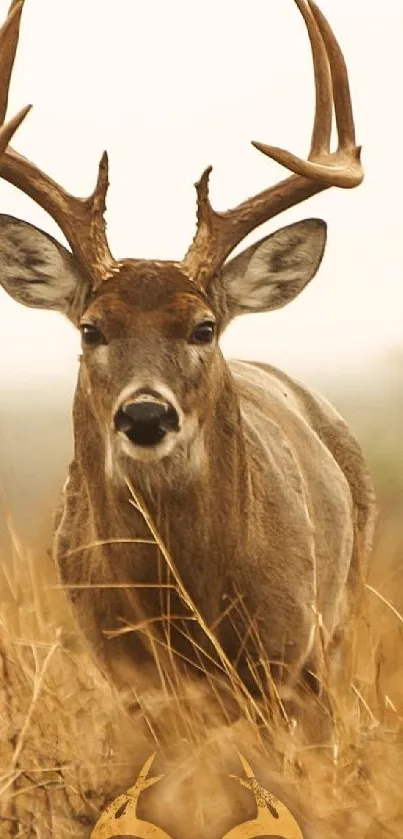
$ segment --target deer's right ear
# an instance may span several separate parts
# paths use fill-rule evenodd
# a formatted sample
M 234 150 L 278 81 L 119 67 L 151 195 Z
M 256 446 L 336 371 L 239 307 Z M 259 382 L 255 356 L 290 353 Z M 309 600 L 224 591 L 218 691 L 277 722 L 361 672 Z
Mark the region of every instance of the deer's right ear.
M 9 295 L 18 302 L 29 307 L 55 310 L 69 316 L 73 303 L 85 295 L 88 285 L 74 257 L 69 251 L 50 236 L 31 225 L 7 215 L 0 215 L 0 283 Z

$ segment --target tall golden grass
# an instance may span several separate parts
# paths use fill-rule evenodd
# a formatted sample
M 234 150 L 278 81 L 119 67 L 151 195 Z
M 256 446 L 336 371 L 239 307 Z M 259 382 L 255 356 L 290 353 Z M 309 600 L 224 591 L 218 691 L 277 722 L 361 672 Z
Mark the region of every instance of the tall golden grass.
M 54 568 L 45 550 L 27 551 L 10 528 L 11 558 L 1 566 L 0 649 L 0 837 L 88 838 L 102 809 L 133 782 L 149 753 L 158 750 L 154 771 L 166 773 L 164 779 L 143 794 L 139 810 L 177 839 L 218 839 L 227 829 L 254 814 L 254 798 L 229 776 L 242 774 L 237 749 L 247 758 L 260 782 L 288 805 L 309 839 L 384 839 L 403 836 L 403 531 L 398 504 L 393 504 L 380 519 L 372 567 L 361 612 L 351 625 L 345 641 L 345 664 L 340 674 L 324 673 L 329 703 L 311 694 L 303 696 L 304 729 L 273 694 L 267 707 L 256 705 L 228 672 L 240 717 L 230 723 L 223 705 L 214 701 L 214 684 L 177 683 L 175 695 L 163 692 L 157 729 L 149 719 L 146 702 L 140 712 L 129 715 L 92 663 L 76 632 L 63 593 L 57 585 Z M 319 720 L 325 721 L 322 740 L 315 738 Z

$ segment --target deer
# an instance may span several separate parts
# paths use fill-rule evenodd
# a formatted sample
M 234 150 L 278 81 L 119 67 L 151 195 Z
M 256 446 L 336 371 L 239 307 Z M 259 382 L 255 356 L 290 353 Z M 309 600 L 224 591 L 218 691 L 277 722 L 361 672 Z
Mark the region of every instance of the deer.
M 375 492 L 363 452 L 344 420 L 326 399 L 268 363 L 224 359 L 219 343 L 224 330 L 236 316 L 273 311 L 290 303 L 317 274 L 326 248 L 327 226 L 322 219 L 307 218 L 270 233 L 234 256 L 232 252 L 251 232 L 282 213 L 331 187 L 350 189 L 360 185 L 364 177 L 344 56 L 332 29 L 314 0 L 294 0 L 311 41 L 316 97 L 311 146 L 308 158 L 257 141 L 254 148 L 289 171 L 286 178 L 224 213 L 214 210 L 209 198 L 210 166 L 197 183 L 197 229 L 183 260 L 114 259 L 106 237 L 105 216 L 109 158 L 103 153 L 94 192 L 87 198 L 74 197 L 23 156 L 7 146 L 2 155 L 0 176 L 30 197 L 56 221 L 70 248 L 25 221 L 0 215 L 0 284 L 21 305 L 61 312 L 81 333 L 81 353 L 73 409 L 74 453 L 55 519 L 53 552 L 58 572 L 79 628 L 99 668 L 116 688 L 140 696 L 150 682 L 161 686 L 165 678 L 157 656 L 166 656 L 197 679 L 217 672 L 217 648 L 251 697 L 265 697 L 272 683 L 278 687 L 301 682 L 318 691 L 324 655 L 336 656 L 348 617 L 359 600 L 370 561 L 375 517 Z M 331 151 L 333 108 L 338 132 L 338 150 Z M 11 19 L 16 34 L 23 0 L 18 0 Z

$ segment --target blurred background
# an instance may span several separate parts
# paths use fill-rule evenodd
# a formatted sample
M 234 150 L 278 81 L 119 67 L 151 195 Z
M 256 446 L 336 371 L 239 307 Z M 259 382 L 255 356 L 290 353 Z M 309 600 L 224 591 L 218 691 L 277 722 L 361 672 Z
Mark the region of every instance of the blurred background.
M 308 152 L 313 113 L 314 91 L 309 44 L 304 25 L 292 0 L 249 0 L 248 5 L 216 0 L 169 0 L 98 2 L 94 0 L 30 0 L 26 5 L 12 87 L 10 113 L 31 101 L 35 107 L 19 131 L 14 146 L 75 194 L 84 195 L 92 191 L 99 157 L 105 147 L 111 160 L 107 215 L 109 241 L 115 257 L 181 258 L 191 240 L 195 224 L 194 180 L 212 163 L 211 196 L 216 209 L 225 209 L 284 177 L 284 170 L 249 146 L 252 139 L 283 146 L 302 156 Z M 325 393 L 349 421 L 365 449 L 375 476 L 382 512 L 397 521 L 403 520 L 403 289 L 400 200 L 403 176 L 397 160 L 403 141 L 403 124 L 397 98 L 396 57 L 400 54 L 403 31 L 403 7 L 394 0 L 384 0 L 382 8 L 365 0 L 321 0 L 321 7 L 341 42 L 349 68 L 359 143 L 363 143 L 364 184 L 354 192 L 329 190 L 253 233 L 252 239 L 294 220 L 312 216 L 324 217 L 330 226 L 327 253 L 317 277 L 296 301 L 282 311 L 242 318 L 230 326 L 222 344 L 226 356 L 267 360 Z M 72 451 L 71 402 L 76 378 L 79 341 L 72 327 L 59 315 L 22 308 L 0 291 L 0 510 L 12 519 L 16 531 L 27 544 L 49 534 L 51 509 Z M 54 223 L 27 198 L 0 181 L 0 211 L 25 219 L 63 240 Z M 0 0 L 0 18 L 4 20 L 9 2 Z

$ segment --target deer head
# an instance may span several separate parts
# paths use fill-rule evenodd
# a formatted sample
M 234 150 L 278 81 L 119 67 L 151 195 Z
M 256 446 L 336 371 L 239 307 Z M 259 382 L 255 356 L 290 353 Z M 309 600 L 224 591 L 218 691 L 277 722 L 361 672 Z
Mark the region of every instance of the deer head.
M 7 216 L 0 217 L 1 282 L 11 297 L 28 306 L 58 310 L 68 317 L 81 331 L 83 350 L 79 381 L 80 400 L 86 405 L 86 416 L 107 442 L 107 461 L 112 469 L 122 456 L 145 462 L 158 461 L 176 451 L 189 462 L 197 462 L 199 433 L 207 417 L 212 415 L 227 374 L 217 341 L 230 320 L 241 313 L 267 311 L 284 306 L 301 292 L 317 271 L 325 248 L 326 230 L 324 222 L 311 219 L 286 227 L 254 244 L 228 262 L 231 252 L 253 229 L 282 212 L 330 186 L 356 187 L 364 178 L 355 133 L 347 73 L 343 55 L 328 24 L 313 0 L 294 0 L 306 24 L 312 48 L 316 90 L 316 106 L 310 154 L 306 161 L 275 147 L 254 143 L 256 148 L 293 172 L 291 176 L 225 213 L 216 212 L 211 206 L 208 189 L 210 169 L 206 170 L 197 185 L 198 218 L 196 236 L 180 263 L 113 258 L 106 238 L 104 216 L 108 177 L 108 159 L 103 155 L 94 192 L 87 199 L 73 197 L 30 162 L 9 148 L 3 155 L 1 176 L 31 197 L 56 220 L 70 245 L 71 251 L 31 225 Z M 333 103 L 335 110 L 339 141 L 337 151 L 330 150 Z M 23 0 L 15 4 L 11 25 L 16 39 Z

